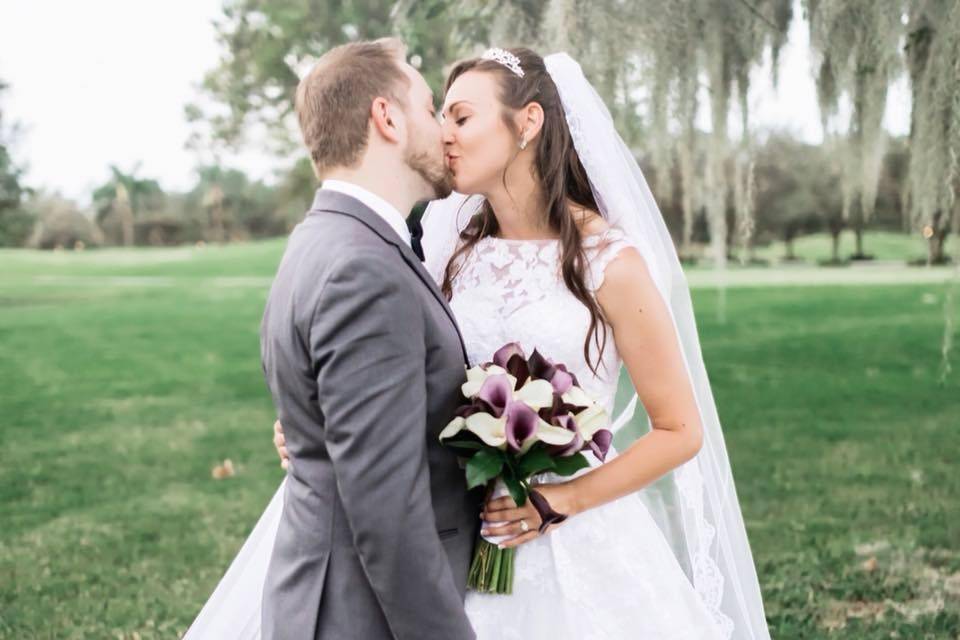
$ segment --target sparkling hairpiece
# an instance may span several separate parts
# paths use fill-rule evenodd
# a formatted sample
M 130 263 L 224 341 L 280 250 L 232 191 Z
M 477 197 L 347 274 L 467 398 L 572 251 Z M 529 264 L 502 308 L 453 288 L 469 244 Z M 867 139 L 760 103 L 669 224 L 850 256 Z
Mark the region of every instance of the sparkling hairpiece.
M 482 54 L 481 58 L 487 60 L 491 60 L 499 63 L 507 68 L 520 78 L 524 78 L 524 72 L 521 67 L 519 58 L 510 52 L 500 48 L 490 48 Z

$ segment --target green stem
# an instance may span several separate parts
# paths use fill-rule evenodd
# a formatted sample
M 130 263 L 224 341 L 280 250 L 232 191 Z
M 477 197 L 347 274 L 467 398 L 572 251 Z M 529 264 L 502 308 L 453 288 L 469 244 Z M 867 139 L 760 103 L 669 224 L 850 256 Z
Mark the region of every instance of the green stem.
M 468 588 L 482 593 L 501 594 L 511 594 L 514 571 L 514 549 L 501 549 L 479 537 L 468 574 Z

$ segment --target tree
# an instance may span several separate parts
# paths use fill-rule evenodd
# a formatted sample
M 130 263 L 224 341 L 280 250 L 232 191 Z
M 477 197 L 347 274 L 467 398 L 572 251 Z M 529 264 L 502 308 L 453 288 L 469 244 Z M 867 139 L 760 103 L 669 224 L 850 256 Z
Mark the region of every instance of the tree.
M 779 237 L 785 244 L 785 260 L 795 260 L 793 242 L 798 236 L 816 231 L 826 224 L 835 238 L 834 246 L 835 250 L 842 225 L 838 187 L 837 169 L 831 167 L 830 156 L 825 148 L 799 142 L 788 136 L 777 134 L 771 136 L 756 152 L 756 201 L 759 233 Z M 838 219 L 841 224 L 835 228 Z
M 756 2 L 737 0 L 688 0 L 666 3 L 645 0 L 638 3 L 642 69 L 651 98 L 652 123 L 650 137 L 657 166 L 668 165 L 676 161 L 682 170 L 684 222 L 680 253 L 689 254 L 693 233 L 694 213 L 703 206 L 708 212 L 714 257 L 719 264 L 724 263 L 728 241 L 727 220 L 728 197 L 732 183 L 737 230 L 746 242 L 754 225 L 752 218 L 752 149 L 747 98 L 750 85 L 750 72 L 761 62 L 764 52 L 769 49 L 772 54 L 775 82 L 778 57 L 792 19 L 792 2 L 788 0 L 767 0 Z M 708 88 L 712 130 L 702 150 L 698 148 L 695 121 L 700 102 L 699 91 L 703 81 Z M 735 108 L 740 118 L 741 138 L 737 149 L 730 144 L 727 122 Z M 702 152 L 704 156 L 702 173 L 698 168 L 697 155 Z
M 863 246 L 863 233 L 875 210 L 877 192 L 886 135 L 882 126 L 888 89 L 900 70 L 901 58 L 898 47 L 902 34 L 903 0 L 804 0 L 810 25 L 811 46 L 819 59 L 816 80 L 824 133 L 826 137 L 837 136 L 842 143 L 837 145 L 843 159 L 842 185 L 844 218 L 850 221 L 856 237 L 855 258 L 867 258 Z M 843 97 L 849 98 L 853 108 L 848 123 L 835 123 Z
M 81 249 L 102 244 L 104 235 L 94 222 L 78 208 L 74 202 L 55 195 L 38 194 L 26 205 L 36 212 L 37 222 L 29 241 L 29 246 L 40 249 Z
M 252 236 L 263 236 L 278 235 L 287 232 L 286 222 L 277 211 L 276 190 L 264 185 L 259 181 L 251 181 L 242 171 L 215 165 L 208 165 L 197 168 L 198 183 L 186 196 L 185 206 L 191 211 L 199 213 L 201 217 L 198 221 L 205 230 L 205 236 L 208 241 L 220 242 Z
M 8 131 L 3 119 L 3 112 L 0 108 L 0 246 L 21 246 L 29 235 L 34 225 L 34 216 L 22 207 L 24 198 L 30 192 L 22 183 L 23 169 L 14 162 L 11 156 L 11 148 L 17 132 L 15 127 Z M 0 98 L 9 86 L 0 79 Z
M 139 170 L 139 164 L 126 174 L 113 164 L 110 168 L 111 177 L 107 182 L 94 190 L 93 199 L 96 210 L 96 222 L 108 232 L 119 228 L 119 239 L 116 233 L 108 233 L 114 241 L 120 240 L 124 246 L 133 246 L 135 238 L 135 219 L 148 209 L 158 209 L 162 207 L 163 191 L 156 180 L 140 178 L 136 175 Z
M 263 126 L 280 149 L 289 150 L 295 147 L 296 139 L 291 122 L 294 94 L 301 74 L 329 48 L 353 40 L 381 37 L 391 33 L 391 10 L 396 3 L 389 0 L 346 0 L 342 2 L 317 2 L 310 0 L 226 0 L 221 18 L 214 23 L 217 37 L 222 47 L 222 55 L 218 64 L 205 75 L 202 85 L 203 94 L 215 104 L 191 104 L 185 110 L 189 121 L 210 127 L 206 135 L 195 134 L 190 143 L 194 146 L 211 143 L 234 146 L 244 143 L 244 133 L 253 125 Z
M 944 248 L 949 231 L 960 232 L 960 97 L 960 4 L 954 0 L 910 0 L 906 52 L 912 95 L 912 104 L 908 177 L 904 198 L 913 225 L 922 231 L 928 242 L 928 264 L 940 264 L 947 260 Z

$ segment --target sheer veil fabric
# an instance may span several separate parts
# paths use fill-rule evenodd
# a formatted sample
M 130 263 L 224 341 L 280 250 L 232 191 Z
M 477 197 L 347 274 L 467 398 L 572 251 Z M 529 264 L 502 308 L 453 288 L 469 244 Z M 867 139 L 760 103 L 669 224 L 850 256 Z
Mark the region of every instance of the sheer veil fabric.
M 666 224 L 634 156 L 617 133 L 608 109 L 585 77 L 578 63 L 563 52 L 546 57 L 546 68 L 557 87 L 575 147 L 589 177 L 601 213 L 609 224 L 623 231 L 644 258 L 650 272 L 671 313 L 705 432 L 702 449 L 692 460 L 672 472 L 668 477 L 640 494 L 674 550 L 682 567 L 727 638 L 738 640 L 765 640 L 769 638 L 760 589 L 735 489 L 720 423 L 702 356 L 688 286 Z M 457 194 L 430 204 L 424 217 L 424 249 L 430 273 L 442 273 L 457 245 L 460 233 L 482 204 L 481 197 Z M 617 431 L 633 418 L 637 402 L 635 394 L 611 426 Z

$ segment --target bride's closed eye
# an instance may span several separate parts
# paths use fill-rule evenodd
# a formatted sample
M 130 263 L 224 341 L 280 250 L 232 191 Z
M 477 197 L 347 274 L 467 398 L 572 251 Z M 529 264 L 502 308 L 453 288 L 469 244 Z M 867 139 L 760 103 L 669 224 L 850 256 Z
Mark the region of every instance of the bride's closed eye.
M 459 118 L 454 122 L 459 126 L 463 126 L 463 125 L 469 118 L 465 116 L 463 117 Z

